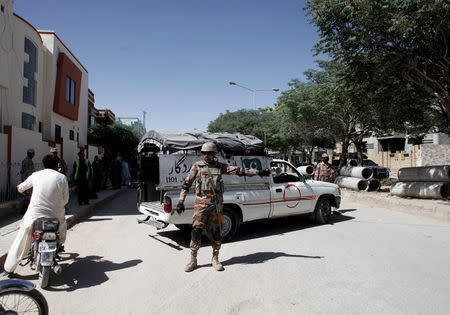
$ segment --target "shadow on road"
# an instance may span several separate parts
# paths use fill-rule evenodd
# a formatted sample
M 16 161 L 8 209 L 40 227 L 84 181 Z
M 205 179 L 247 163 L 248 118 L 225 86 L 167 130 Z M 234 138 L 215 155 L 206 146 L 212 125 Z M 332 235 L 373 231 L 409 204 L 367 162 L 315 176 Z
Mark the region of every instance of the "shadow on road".
M 233 257 L 225 261 L 221 261 L 224 266 L 238 264 L 258 264 L 263 263 L 267 261 L 281 257 L 305 258 L 309 258 L 318 259 L 324 258 L 324 256 L 310 256 L 304 255 L 288 254 L 281 252 L 259 252 L 243 256 Z
M 236 242 L 279 235 L 308 228 L 313 228 L 321 226 L 308 220 L 308 216 L 301 215 L 299 216 L 295 216 L 266 220 L 262 220 L 254 221 L 242 224 L 239 228 L 237 234 L 230 242 Z M 176 249 L 180 251 L 179 246 L 187 248 L 189 247 L 190 239 L 190 232 L 178 230 L 174 230 L 170 231 L 161 231 L 154 235 L 148 235 L 158 241 Z M 342 209 L 340 215 L 333 215 L 330 224 L 331 225 L 354 219 L 354 217 L 344 214 L 347 212 L 356 211 L 356 209 Z M 202 236 L 202 247 L 210 246 L 209 240 L 206 236 Z M 176 243 L 174 244 L 169 243 L 160 238 L 168 238 Z
M 101 284 L 109 280 L 106 272 L 130 268 L 142 263 L 142 260 L 138 259 L 128 261 L 120 263 L 115 263 L 111 261 L 103 259 L 103 257 L 94 255 L 83 257 L 79 257 L 78 254 L 69 254 L 69 257 L 64 257 L 62 261 L 67 261 L 67 263 L 61 263 L 63 270 L 62 274 L 58 276 L 52 274 L 49 282 L 50 286 L 46 290 L 53 291 L 65 291 L 70 292 L 78 289 L 91 287 Z

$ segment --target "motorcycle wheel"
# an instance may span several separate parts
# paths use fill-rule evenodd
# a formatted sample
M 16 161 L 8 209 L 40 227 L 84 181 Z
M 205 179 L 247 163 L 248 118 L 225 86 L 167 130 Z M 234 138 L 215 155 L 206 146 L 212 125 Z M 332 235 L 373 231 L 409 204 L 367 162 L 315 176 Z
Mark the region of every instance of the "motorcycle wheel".
M 7 291 L 0 293 L 0 314 L 31 314 L 48 315 L 48 305 L 43 295 L 37 290 L 25 291 L 17 289 Z
M 43 288 L 47 287 L 49 279 L 50 273 L 50 266 L 41 266 L 40 270 L 39 271 L 39 284 L 41 288 Z

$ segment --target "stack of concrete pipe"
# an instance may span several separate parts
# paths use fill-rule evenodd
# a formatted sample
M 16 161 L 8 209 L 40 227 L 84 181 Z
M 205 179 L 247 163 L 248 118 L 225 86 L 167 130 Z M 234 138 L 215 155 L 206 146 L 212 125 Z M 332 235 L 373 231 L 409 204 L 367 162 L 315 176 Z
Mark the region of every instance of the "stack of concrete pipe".
M 390 188 L 390 194 L 405 197 L 411 197 L 427 199 L 445 199 L 449 198 L 450 190 L 450 165 L 442 165 L 438 166 L 413 167 L 401 168 L 398 172 L 398 176 L 399 182 L 392 184 Z
M 300 173 L 301 174 L 307 177 L 310 177 L 314 175 L 315 170 L 313 166 L 311 165 L 307 165 L 305 166 L 301 166 L 297 167 L 297 169 Z
M 341 175 L 336 178 L 335 183 L 341 187 L 347 188 L 355 190 L 376 191 L 380 189 L 380 184 L 378 180 L 373 178 L 373 172 L 372 168 L 364 167 L 357 167 L 347 166 L 341 168 L 339 174 Z

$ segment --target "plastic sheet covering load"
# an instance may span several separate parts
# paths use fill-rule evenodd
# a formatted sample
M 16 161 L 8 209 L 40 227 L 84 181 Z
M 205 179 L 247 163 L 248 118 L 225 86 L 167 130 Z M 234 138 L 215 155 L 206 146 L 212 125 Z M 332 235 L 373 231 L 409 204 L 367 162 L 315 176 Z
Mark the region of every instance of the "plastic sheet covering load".
M 390 190 L 390 194 L 405 197 L 411 197 L 427 199 L 445 199 L 449 197 L 450 184 L 447 181 L 446 183 L 442 182 L 398 182 L 391 185 Z
M 398 174 L 398 178 L 400 182 L 450 182 L 450 165 L 442 165 L 438 166 L 434 166 L 414 167 L 403 168 L 399 169 Z
M 336 184 L 341 187 L 356 190 L 366 190 L 368 187 L 368 183 L 366 180 L 354 177 L 340 176 L 338 176 L 335 181 L 335 185 Z
M 342 176 L 346 176 L 364 179 L 369 179 L 373 177 L 373 171 L 371 168 L 365 167 L 359 167 L 345 166 L 340 169 L 340 170 L 339 174 Z
M 263 142 L 259 139 L 250 135 L 245 135 L 238 133 L 219 133 L 197 132 L 199 133 L 160 131 L 150 130 L 142 138 L 138 146 L 138 151 L 141 152 L 150 146 L 158 149 L 158 151 L 169 153 L 180 151 L 195 150 L 200 150 L 201 146 L 206 142 L 211 142 L 215 143 L 219 151 L 227 154 L 240 155 L 265 155 L 265 147 Z

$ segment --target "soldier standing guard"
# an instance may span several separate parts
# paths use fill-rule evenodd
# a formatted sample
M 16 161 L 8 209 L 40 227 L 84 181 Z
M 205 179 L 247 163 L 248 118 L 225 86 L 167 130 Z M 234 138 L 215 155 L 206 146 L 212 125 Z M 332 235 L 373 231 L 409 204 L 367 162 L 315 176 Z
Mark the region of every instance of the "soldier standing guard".
M 322 162 L 317 165 L 315 170 L 314 179 L 317 180 L 327 182 L 334 183 L 336 176 L 336 172 L 333 168 L 331 164 L 329 162 L 329 158 L 328 154 L 324 153 L 323 155 L 322 153 Z M 337 214 L 341 214 L 341 213 L 337 208 L 333 207 L 332 208 L 334 213 Z
M 247 175 L 254 175 L 267 176 L 271 173 L 269 169 L 262 170 L 248 169 L 242 169 L 219 162 L 215 160 L 217 149 L 215 143 L 209 142 L 202 145 L 201 151 L 204 159 L 193 164 L 183 185 L 180 194 L 180 198 L 177 207 L 178 214 L 180 214 L 185 210 L 184 203 L 187 193 L 195 180 L 195 187 L 194 212 L 190 246 L 191 252 L 190 260 L 185 268 L 186 273 L 192 271 L 197 267 L 197 252 L 200 247 L 202 231 L 207 230 L 212 237 L 211 242 L 213 248 L 212 265 L 217 271 L 225 270 L 218 259 L 219 251 L 221 247 L 221 232 L 220 225 L 222 220 L 223 192 L 223 183 L 221 175 L 225 174 L 242 176 Z
M 27 152 L 27 157 L 24 158 L 21 165 L 20 175 L 21 177 L 21 182 L 24 182 L 29 176 L 35 172 L 35 168 L 33 160 L 35 153 L 34 149 L 28 149 Z M 20 203 L 19 201 L 19 210 L 21 214 L 25 213 L 28 207 L 30 200 L 32 192 L 32 187 L 19 196 Z
M 335 177 L 336 177 L 335 173 L 336 173 L 331 164 L 328 163 L 329 159 L 329 158 L 328 154 L 324 153 L 322 156 L 322 162 L 318 164 L 315 170 L 315 171 L 314 179 L 316 180 L 334 183 Z
M 35 153 L 34 149 L 28 149 L 27 152 L 27 156 L 22 162 L 20 174 L 21 176 L 21 181 L 24 182 L 35 170 L 35 168 L 33 160 L 32 160 L 35 154 Z

